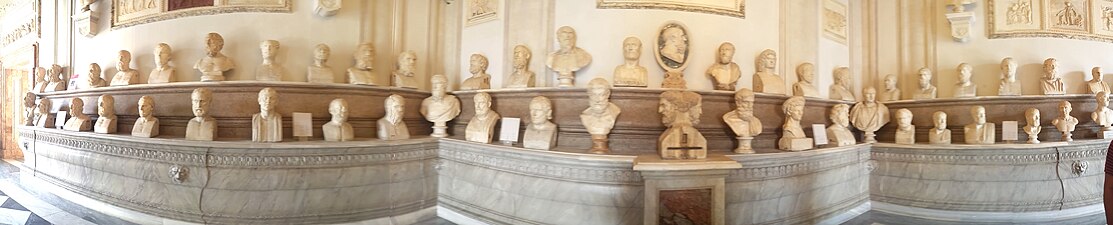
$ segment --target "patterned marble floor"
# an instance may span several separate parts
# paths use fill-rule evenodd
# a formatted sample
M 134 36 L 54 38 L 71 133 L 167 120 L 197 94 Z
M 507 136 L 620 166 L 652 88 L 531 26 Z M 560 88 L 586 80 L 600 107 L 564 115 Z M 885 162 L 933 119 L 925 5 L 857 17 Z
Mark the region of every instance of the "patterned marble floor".
M 869 211 L 842 224 L 845 225 L 987 225 L 1020 224 L 1027 224 L 1025 223 L 989 223 L 967 222 L 942 221 L 922 219 L 902 216 L 876 211 Z M 1107 223 L 1103 213 L 1097 215 L 1050 223 L 1033 223 L 1031 224 L 1048 225 L 1056 224 L 1069 225 L 1102 225 Z
M 0 206 L 0 224 L 31 225 L 48 225 L 52 224 L 33 212 L 29 210 L 21 204 L 4 193 L 0 190 L 0 199 L 3 203 Z

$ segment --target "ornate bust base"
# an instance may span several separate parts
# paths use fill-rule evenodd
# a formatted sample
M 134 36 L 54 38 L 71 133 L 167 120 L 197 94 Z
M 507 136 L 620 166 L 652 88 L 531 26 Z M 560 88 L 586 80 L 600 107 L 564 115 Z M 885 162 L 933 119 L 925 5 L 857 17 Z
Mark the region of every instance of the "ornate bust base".
M 752 143 L 753 137 L 736 137 L 738 143 L 737 147 L 733 150 L 734 153 L 743 154 L 751 154 L 756 153 L 752 148 Z

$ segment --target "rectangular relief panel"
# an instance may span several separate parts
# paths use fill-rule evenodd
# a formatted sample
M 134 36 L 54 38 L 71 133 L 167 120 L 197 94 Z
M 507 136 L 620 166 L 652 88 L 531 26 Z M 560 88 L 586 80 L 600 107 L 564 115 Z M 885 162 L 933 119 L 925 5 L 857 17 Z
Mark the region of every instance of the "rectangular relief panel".
M 154 22 L 192 16 L 210 15 L 243 12 L 258 12 L 287 13 L 292 12 L 290 0 L 112 0 L 112 28 L 114 29 Z
M 602 9 L 658 9 L 682 11 L 706 13 L 736 17 L 745 18 L 745 0 L 706 0 L 702 1 L 680 0 L 597 0 L 597 8 Z
M 987 31 L 989 38 L 1009 38 L 1042 37 L 1087 40 L 1113 42 L 1113 0 L 988 0 L 988 21 Z
M 823 4 L 823 26 L 824 36 L 830 39 L 845 45 L 848 43 L 848 15 L 847 6 L 835 0 L 825 0 Z

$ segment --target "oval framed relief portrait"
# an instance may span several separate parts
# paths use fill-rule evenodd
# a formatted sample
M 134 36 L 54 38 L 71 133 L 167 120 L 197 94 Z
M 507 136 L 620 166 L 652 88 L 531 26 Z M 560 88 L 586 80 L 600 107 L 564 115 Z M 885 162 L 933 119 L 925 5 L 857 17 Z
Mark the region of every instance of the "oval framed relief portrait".
M 659 30 L 657 34 L 656 44 L 655 48 L 656 60 L 661 67 L 667 71 L 676 71 L 683 70 L 688 64 L 690 52 L 689 48 L 690 42 L 687 27 L 680 23 L 675 21 L 668 21 Z

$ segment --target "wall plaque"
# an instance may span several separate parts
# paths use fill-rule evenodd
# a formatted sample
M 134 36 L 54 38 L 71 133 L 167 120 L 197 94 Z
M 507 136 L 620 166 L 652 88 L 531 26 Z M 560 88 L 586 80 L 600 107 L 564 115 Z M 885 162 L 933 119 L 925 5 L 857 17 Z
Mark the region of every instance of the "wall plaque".
M 988 20 L 987 31 L 989 38 L 1018 38 L 1041 37 L 1087 40 L 1113 42 L 1113 0 L 988 0 Z
M 745 0 L 705 0 L 701 1 L 681 0 L 597 0 L 597 8 L 602 9 L 657 9 L 681 11 L 705 13 L 745 18 Z
M 467 0 L 467 10 L 466 25 L 469 26 L 479 24 L 497 19 L 499 7 L 499 0 Z
M 825 0 L 823 4 L 823 10 L 822 15 L 824 36 L 830 39 L 843 44 L 847 44 L 848 36 L 848 24 L 847 9 L 846 5 L 834 0 Z
M 159 21 L 191 16 L 210 15 L 241 12 L 262 12 L 285 13 L 291 12 L 291 0 L 112 0 L 112 28 L 115 29 Z

